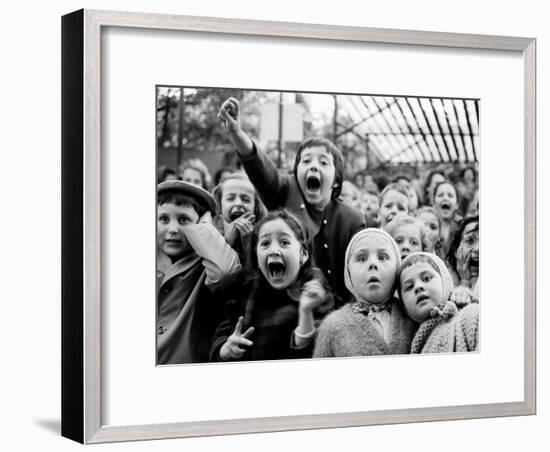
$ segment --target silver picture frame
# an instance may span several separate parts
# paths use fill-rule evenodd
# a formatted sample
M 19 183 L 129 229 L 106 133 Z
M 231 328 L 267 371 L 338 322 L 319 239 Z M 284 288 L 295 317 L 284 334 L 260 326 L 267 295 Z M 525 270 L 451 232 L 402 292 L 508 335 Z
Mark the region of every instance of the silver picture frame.
M 536 38 L 495 36 L 263 21 L 95 10 L 80 10 L 62 17 L 62 331 L 62 435 L 85 444 L 126 441 L 358 426 L 536 414 L 536 286 L 535 173 L 536 81 Z M 123 27 L 191 32 L 220 33 L 254 36 L 330 40 L 418 46 L 433 46 L 445 49 L 483 49 L 512 52 L 523 58 L 524 120 L 524 263 L 524 385 L 523 400 L 507 403 L 420 408 L 323 414 L 142 425 L 107 426 L 102 423 L 101 259 L 102 255 L 102 200 L 108 194 L 102 193 L 101 178 L 101 90 L 102 32 L 107 27 Z

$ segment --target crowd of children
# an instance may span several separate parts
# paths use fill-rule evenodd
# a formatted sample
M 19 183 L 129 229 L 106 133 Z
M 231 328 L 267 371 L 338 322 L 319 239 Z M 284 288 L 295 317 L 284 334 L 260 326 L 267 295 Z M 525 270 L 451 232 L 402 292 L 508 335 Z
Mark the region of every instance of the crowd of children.
M 417 178 L 401 174 L 382 183 L 369 173 L 359 172 L 352 180 L 344 180 L 344 160 L 341 152 L 328 138 L 309 138 L 299 145 L 292 171 L 279 171 L 273 162 L 241 128 L 239 101 L 230 97 L 220 107 L 218 116 L 242 164 L 241 170 L 222 168 L 214 178 L 215 188 L 207 168 L 198 158 L 184 163 L 178 174 L 163 167 L 157 191 L 157 364 L 175 364 L 211 361 L 227 361 L 473 351 L 479 348 L 479 236 L 477 172 L 468 166 L 454 182 L 444 170 L 429 173 L 422 188 Z

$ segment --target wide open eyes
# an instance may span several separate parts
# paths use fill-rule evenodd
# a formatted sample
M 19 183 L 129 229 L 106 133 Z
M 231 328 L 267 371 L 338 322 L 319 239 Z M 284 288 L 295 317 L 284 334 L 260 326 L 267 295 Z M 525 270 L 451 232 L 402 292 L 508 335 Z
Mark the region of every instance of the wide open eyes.
M 378 259 L 381 261 L 388 261 L 390 258 L 389 254 L 385 252 L 382 252 L 378 254 Z

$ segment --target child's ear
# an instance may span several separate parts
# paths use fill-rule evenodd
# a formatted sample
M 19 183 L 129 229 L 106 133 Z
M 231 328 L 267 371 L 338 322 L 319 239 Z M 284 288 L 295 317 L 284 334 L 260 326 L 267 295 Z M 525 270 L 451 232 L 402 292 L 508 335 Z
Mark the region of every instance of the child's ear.
M 306 248 L 302 247 L 300 255 L 300 265 L 304 265 L 307 261 L 309 257 L 309 254 Z

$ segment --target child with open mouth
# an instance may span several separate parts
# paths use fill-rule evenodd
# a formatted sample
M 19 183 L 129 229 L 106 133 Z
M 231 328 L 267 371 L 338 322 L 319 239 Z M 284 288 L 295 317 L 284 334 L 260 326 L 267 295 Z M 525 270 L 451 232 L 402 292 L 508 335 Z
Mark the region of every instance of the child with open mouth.
M 475 290 L 479 277 L 479 216 L 465 217 L 458 225 L 447 256 L 447 259 L 456 288 L 456 292 L 462 291 L 461 298 L 454 301 L 466 304 L 479 298 Z
M 214 190 L 213 194 L 216 201 L 217 210 L 217 215 L 215 219 L 215 223 L 227 242 L 239 255 L 241 262 L 245 262 L 246 258 L 249 253 L 250 237 L 255 224 L 265 216 L 265 208 L 261 202 L 257 193 L 254 187 L 246 175 L 235 173 L 226 177 Z
M 443 181 L 435 186 L 433 194 L 434 206 L 441 220 L 440 236 L 442 241 L 442 248 L 445 255 L 448 252 L 453 235 L 461 218 L 458 214 L 458 206 L 459 204 L 457 191 L 454 185 L 449 181 Z
M 287 359 L 292 358 L 311 357 L 313 342 L 319 318 L 333 308 L 333 297 L 321 271 L 312 267 L 307 231 L 298 218 L 286 211 L 273 211 L 261 220 L 254 229 L 251 242 L 251 266 L 257 271 L 236 292 L 227 304 L 228 312 L 225 320 L 219 325 L 213 341 L 211 359 L 215 361 Z
M 240 104 L 236 98 L 228 98 L 221 106 L 218 116 L 224 125 L 229 137 L 236 149 L 245 170 L 265 205 L 270 210 L 286 208 L 300 219 L 308 231 L 313 245 L 313 256 L 315 263 L 323 272 L 338 298 L 337 302 L 339 306 L 349 299 L 350 295 L 345 286 L 343 275 L 344 263 L 344 251 L 353 234 L 365 227 L 364 214 L 338 200 L 342 188 L 344 161 L 341 151 L 330 141 L 324 138 L 310 138 L 301 143 L 297 150 L 292 174 L 282 174 L 264 152 L 260 151 L 252 140 L 242 129 L 240 123 Z
M 410 352 L 410 345 L 417 326 L 406 314 L 400 302 L 395 296 L 398 269 L 401 261 L 399 249 L 392 237 L 382 229 L 368 228 L 361 231 L 354 236 L 347 247 L 345 257 L 345 275 L 346 285 L 354 297 L 354 301 L 331 313 L 324 319 L 319 328 L 315 346 L 314 357 L 333 357 L 406 354 Z
M 399 290 L 402 301 L 409 316 L 420 324 L 411 344 L 411 353 L 437 353 L 466 352 L 478 350 L 479 336 L 479 311 L 477 303 L 472 303 L 459 310 L 454 302 L 448 301 L 454 284 L 447 268 L 441 259 L 431 253 L 418 252 L 410 254 L 402 263 L 400 271 L 400 283 Z

